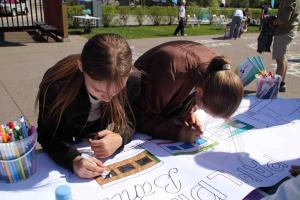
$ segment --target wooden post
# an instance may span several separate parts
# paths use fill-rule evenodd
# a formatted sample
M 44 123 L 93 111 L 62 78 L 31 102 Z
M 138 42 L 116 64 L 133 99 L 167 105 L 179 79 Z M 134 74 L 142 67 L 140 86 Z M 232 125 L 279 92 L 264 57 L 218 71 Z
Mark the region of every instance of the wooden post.
M 63 0 L 44 0 L 43 3 L 44 14 L 45 22 L 46 23 L 55 27 L 58 29 L 58 35 L 64 38 L 68 38 L 68 32 L 67 15 L 67 11 L 66 4 L 61 1 Z

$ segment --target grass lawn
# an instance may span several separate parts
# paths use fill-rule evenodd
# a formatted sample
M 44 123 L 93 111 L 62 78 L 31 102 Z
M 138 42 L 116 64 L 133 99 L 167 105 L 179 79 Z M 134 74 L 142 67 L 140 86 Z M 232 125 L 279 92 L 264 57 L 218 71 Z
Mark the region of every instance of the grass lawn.
M 161 37 L 168 37 L 172 36 L 175 29 L 177 25 L 168 25 L 164 26 L 138 26 L 116 27 L 94 28 L 91 33 L 87 34 L 83 34 L 83 29 L 80 28 L 76 29 L 69 29 L 69 34 L 79 34 L 85 36 L 83 37 L 89 38 L 98 33 L 117 33 L 121 35 L 127 39 L 148 38 Z M 198 26 L 193 26 L 195 27 L 187 26 L 185 28 L 185 33 L 189 36 L 212 35 L 224 35 L 225 27 L 216 27 L 212 25 L 202 25 Z M 258 32 L 258 27 L 248 26 L 248 32 Z

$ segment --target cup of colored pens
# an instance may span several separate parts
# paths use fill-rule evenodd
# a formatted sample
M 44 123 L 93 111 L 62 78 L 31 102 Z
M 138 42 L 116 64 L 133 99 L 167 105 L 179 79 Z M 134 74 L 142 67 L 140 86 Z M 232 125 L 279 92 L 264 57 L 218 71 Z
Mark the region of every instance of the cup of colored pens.
M 277 98 L 278 93 L 280 84 L 281 82 L 281 76 L 279 75 L 273 75 L 271 71 L 267 73 L 266 71 L 261 71 L 260 73 L 256 74 L 257 87 L 256 92 L 256 96 L 261 99 L 273 99 Z
M 10 183 L 14 183 L 28 178 L 35 173 L 36 169 L 35 151 L 35 147 L 37 143 L 37 133 L 35 127 L 31 126 L 28 126 L 23 116 L 21 116 L 18 121 L 10 122 L 6 124 L 0 124 L 0 179 L 6 181 Z

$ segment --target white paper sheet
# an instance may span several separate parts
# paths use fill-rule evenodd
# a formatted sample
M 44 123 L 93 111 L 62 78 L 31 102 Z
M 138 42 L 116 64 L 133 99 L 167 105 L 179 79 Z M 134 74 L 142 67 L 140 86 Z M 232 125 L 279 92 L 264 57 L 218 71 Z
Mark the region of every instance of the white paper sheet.
M 300 153 L 298 145 L 300 140 L 300 99 L 293 99 L 261 100 L 252 97 L 244 100 L 233 118 L 229 123 L 219 119 L 215 119 L 199 111 L 198 115 L 205 125 L 204 143 L 200 145 L 161 140 L 152 140 L 148 136 L 137 134 L 135 140 L 125 146 L 124 150 L 105 161 L 105 166 L 115 166 L 116 179 L 104 178 L 99 181 L 79 179 L 69 171 L 57 166 L 45 153 L 37 154 L 37 173 L 27 180 L 18 183 L 10 184 L 0 181 L 0 199 L 41 199 L 46 200 L 54 199 L 54 190 L 59 185 L 68 184 L 71 188 L 74 199 L 105 200 L 125 200 L 152 199 L 156 200 L 165 199 L 179 200 L 216 199 L 241 199 L 257 187 L 270 186 L 278 182 L 289 174 L 288 170 L 291 164 L 300 164 Z M 91 152 L 89 147 L 77 147 L 86 153 Z M 124 170 L 124 174 L 119 173 Z

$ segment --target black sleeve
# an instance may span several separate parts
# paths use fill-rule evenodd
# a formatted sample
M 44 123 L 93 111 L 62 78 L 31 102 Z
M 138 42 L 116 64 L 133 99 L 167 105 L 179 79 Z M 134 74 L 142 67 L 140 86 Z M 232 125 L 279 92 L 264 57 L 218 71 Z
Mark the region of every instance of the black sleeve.
M 59 125 L 53 118 L 48 116 L 50 109 L 55 99 L 59 93 L 59 85 L 54 85 L 48 88 L 46 97 L 45 102 L 40 97 L 39 101 L 39 105 L 38 128 L 37 127 L 38 134 L 38 141 L 43 148 L 54 161 L 60 165 L 64 167 L 73 170 L 73 164 L 72 166 L 73 159 L 77 156 L 81 154 L 67 142 L 68 140 L 66 139 L 68 135 L 66 125 L 66 121 L 63 116 Z M 44 103 L 44 107 L 43 104 Z
M 130 142 L 133 138 L 135 130 L 135 126 L 133 120 L 133 115 L 129 115 L 128 118 L 128 123 L 126 128 L 123 134 L 122 135 L 122 146 L 120 147 L 125 147 L 123 146 Z
M 135 68 L 134 67 L 133 71 L 129 77 L 127 82 L 126 85 L 126 89 L 128 100 L 128 105 L 125 106 L 125 110 L 128 120 L 127 128 L 122 136 L 123 140 L 123 146 L 128 143 L 132 140 L 135 132 L 136 122 L 135 115 L 134 115 L 137 103 L 139 99 L 140 91 L 140 71 Z

